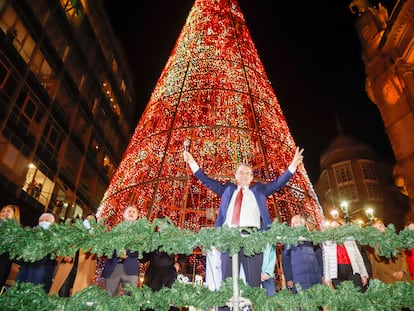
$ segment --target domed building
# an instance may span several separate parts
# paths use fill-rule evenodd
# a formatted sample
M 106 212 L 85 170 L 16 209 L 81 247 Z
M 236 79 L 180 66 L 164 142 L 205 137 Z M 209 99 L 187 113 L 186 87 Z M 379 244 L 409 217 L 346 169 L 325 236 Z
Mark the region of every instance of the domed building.
M 393 164 L 380 161 L 371 147 L 344 134 L 339 134 L 331 143 L 328 149 L 324 151 L 320 158 L 321 173 L 315 187 L 317 193 L 325 215 L 328 219 L 332 217 L 342 217 L 349 220 L 366 223 L 373 217 L 380 217 L 386 224 L 393 223 L 400 230 L 404 224 L 404 215 L 409 209 L 408 199 L 400 193 L 394 182 L 392 175 Z

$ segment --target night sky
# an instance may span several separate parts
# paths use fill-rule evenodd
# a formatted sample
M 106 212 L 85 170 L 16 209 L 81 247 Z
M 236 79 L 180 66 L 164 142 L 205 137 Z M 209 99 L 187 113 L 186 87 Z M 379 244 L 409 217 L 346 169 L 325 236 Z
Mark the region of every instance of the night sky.
M 316 182 L 319 172 L 319 157 L 328 148 L 330 143 L 338 133 L 338 123 L 344 133 L 371 146 L 381 158 L 394 161 L 390 145 L 378 109 L 368 98 L 364 90 L 365 80 L 364 66 L 360 52 L 361 48 L 354 24 L 357 16 L 351 14 L 348 8 L 350 1 L 340 0 L 303 1 L 239 0 L 239 4 L 254 42 L 276 94 L 296 143 L 305 148 L 305 166 L 312 181 Z M 149 99 L 152 91 L 165 65 L 194 2 L 193 0 L 154 0 L 148 1 L 106 0 L 106 7 L 115 32 L 126 52 L 135 80 L 138 103 L 137 122 Z M 394 1 L 381 1 L 390 14 Z

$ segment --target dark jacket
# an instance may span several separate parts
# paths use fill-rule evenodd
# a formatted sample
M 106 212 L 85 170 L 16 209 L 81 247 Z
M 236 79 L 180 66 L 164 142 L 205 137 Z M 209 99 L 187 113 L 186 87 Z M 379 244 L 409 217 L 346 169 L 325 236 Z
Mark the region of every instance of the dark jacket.
M 302 289 L 306 289 L 316 284 L 322 284 L 323 268 L 321 247 L 315 246 L 310 241 L 304 241 L 303 244 L 292 246 L 288 250 L 286 246 L 282 253 L 282 267 L 286 282 L 287 281 L 293 281 L 295 285 L 299 283 Z M 296 293 L 296 287 L 292 290 Z
M 33 262 L 21 262 L 20 268 L 16 278 L 17 281 L 21 283 L 24 282 L 29 282 L 35 285 L 39 285 L 39 284 L 43 285 L 46 292 L 49 292 L 52 282 L 55 266 L 57 261 L 53 259 L 48 255 L 43 258 L 37 261 Z
M 12 265 L 12 261 L 9 257 L 9 252 L 8 254 L 7 252 L 0 255 L 0 290 L 6 284 Z
M 175 262 L 177 262 L 181 265 L 186 259 L 185 255 L 180 255 L 168 254 L 164 252 L 156 250 L 156 251 L 148 253 L 144 253 L 143 259 L 141 260 L 143 263 L 149 261 L 150 263 L 145 273 L 144 280 L 144 284 L 150 287 L 154 291 L 160 290 L 163 286 L 167 287 L 171 287 L 177 277 L 177 271 L 174 266 Z
M 131 252 L 128 250 L 126 251 L 127 255 L 127 258 L 123 260 L 120 260 L 123 266 L 124 270 L 127 275 L 139 275 L 139 270 L 140 272 L 139 265 L 138 256 L 138 252 Z M 107 278 L 111 276 L 115 268 L 118 263 L 119 259 L 118 259 L 116 250 L 115 250 L 112 258 L 108 259 L 103 270 L 102 275 L 103 278 Z

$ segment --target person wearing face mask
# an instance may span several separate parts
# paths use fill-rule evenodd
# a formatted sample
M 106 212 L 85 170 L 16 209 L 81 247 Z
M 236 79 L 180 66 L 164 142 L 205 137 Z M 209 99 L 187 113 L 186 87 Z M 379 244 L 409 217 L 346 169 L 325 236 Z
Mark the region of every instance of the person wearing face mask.
M 51 288 L 50 287 L 49 295 L 57 294 L 61 297 L 69 297 L 92 284 L 94 275 L 96 271 L 97 259 L 96 255 L 82 249 L 79 249 L 74 256 L 63 256 L 58 258 L 58 264 Z M 84 218 L 83 223 L 84 227 L 89 231 L 92 230 L 91 223 L 96 223 L 97 219 L 93 214 L 89 214 Z
M 3 291 L 3 287 L 5 286 L 12 267 L 13 262 L 10 258 L 8 252 L 0 254 L 0 290 Z M 5 205 L 0 211 L 0 224 L 7 219 L 14 220 L 20 224 L 20 210 L 18 206 L 12 205 Z
M 46 255 L 45 257 L 39 260 L 32 262 L 23 262 L 17 275 L 16 281 L 20 283 L 29 282 L 35 285 L 43 285 L 46 292 L 49 292 L 52 283 L 52 279 L 56 263 L 56 261 L 51 259 L 49 255 Z M 44 230 L 48 230 L 50 226 L 55 222 L 55 218 L 53 214 L 49 213 L 42 213 L 39 218 L 38 226 Z

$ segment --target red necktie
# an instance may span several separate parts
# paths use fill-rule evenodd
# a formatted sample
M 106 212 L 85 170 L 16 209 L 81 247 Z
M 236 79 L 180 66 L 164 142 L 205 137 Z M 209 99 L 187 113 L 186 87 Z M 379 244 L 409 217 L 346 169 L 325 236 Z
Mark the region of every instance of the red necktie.
M 243 196 L 243 188 L 241 188 L 238 193 L 236 197 L 236 198 L 233 211 L 232 222 L 233 225 L 239 225 L 240 219 L 240 215 L 242 202 Z

